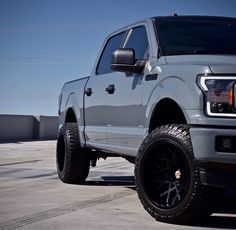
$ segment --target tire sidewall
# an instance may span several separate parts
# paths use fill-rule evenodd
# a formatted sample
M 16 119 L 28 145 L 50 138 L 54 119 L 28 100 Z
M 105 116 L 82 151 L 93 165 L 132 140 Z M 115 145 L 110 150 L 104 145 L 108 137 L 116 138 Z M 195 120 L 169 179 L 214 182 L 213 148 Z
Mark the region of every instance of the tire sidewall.
M 67 161 L 67 156 L 68 152 L 67 147 L 68 149 L 68 143 L 70 143 L 69 139 L 68 141 L 67 128 L 68 130 L 66 123 L 60 130 L 58 135 L 57 146 L 57 170 L 59 178 L 63 181 L 65 174 L 66 167 Z M 64 142 L 64 163 L 63 168 L 64 169 L 60 170 L 59 165 L 59 154 L 61 154 L 59 149 L 60 148 L 59 144 L 61 144 L 58 142 L 63 140 Z

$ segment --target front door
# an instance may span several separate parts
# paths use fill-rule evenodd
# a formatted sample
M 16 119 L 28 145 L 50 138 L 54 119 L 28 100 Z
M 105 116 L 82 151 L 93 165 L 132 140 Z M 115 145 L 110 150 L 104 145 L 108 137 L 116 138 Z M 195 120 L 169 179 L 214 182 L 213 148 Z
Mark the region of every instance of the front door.
M 111 72 L 107 81 L 107 87 L 113 87 L 114 90 L 106 93 L 106 102 L 107 106 L 106 110 L 107 118 L 107 136 L 108 150 L 119 152 L 123 154 L 131 155 L 135 156 L 139 145 L 144 135 L 144 124 L 145 110 L 142 101 L 144 75 L 129 74 L 118 72 Z M 129 32 L 127 39 L 123 47 L 126 48 L 131 48 L 135 50 L 135 59 L 147 60 L 149 55 L 149 44 L 145 25 L 133 28 Z

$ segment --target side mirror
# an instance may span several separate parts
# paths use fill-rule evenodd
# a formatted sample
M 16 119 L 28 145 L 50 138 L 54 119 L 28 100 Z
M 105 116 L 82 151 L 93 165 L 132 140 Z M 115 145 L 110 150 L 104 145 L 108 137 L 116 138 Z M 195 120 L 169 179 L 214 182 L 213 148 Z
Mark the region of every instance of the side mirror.
M 115 71 L 118 71 L 128 73 L 132 73 L 141 74 L 143 70 L 145 65 L 145 61 L 140 60 L 136 61 L 135 58 L 135 51 L 132 49 L 127 49 L 121 48 L 123 49 L 117 49 L 117 50 L 113 52 L 112 56 L 111 69 Z

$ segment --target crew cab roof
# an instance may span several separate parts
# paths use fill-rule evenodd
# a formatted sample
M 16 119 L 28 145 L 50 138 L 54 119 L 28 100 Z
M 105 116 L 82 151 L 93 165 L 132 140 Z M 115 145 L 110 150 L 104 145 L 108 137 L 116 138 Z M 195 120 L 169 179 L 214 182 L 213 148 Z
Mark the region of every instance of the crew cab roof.
M 221 21 L 236 20 L 236 18 L 235 17 L 231 17 L 215 16 L 200 16 L 194 15 L 196 16 L 162 16 L 152 17 L 151 19 L 158 21 L 167 20 L 171 20 L 169 21 L 176 20 L 184 20 L 182 19 L 191 20 L 217 20 L 215 21 L 219 20 Z

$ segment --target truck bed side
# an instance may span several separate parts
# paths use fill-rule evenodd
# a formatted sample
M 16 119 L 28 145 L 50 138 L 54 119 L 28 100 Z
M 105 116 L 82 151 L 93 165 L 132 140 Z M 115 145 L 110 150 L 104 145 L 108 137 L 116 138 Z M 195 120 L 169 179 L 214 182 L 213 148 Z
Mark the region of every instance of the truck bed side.
M 81 144 L 85 144 L 83 143 L 84 137 L 83 139 L 84 123 L 84 90 L 86 85 L 89 78 L 90 77 L 86 77 L 79 79 L 65 83 L 61 91 L 60 97 L 59 100 L 59 129 L 61 128 L 63 124 L 69 122 L 73 121 L 73 119 L 76 119 L 80 133 Z

